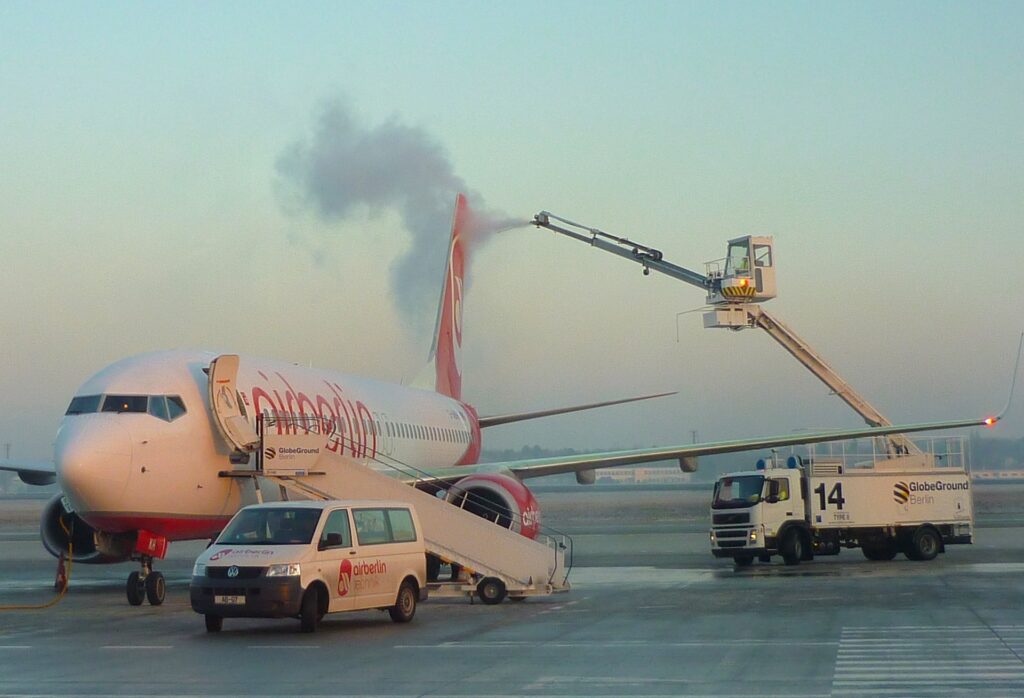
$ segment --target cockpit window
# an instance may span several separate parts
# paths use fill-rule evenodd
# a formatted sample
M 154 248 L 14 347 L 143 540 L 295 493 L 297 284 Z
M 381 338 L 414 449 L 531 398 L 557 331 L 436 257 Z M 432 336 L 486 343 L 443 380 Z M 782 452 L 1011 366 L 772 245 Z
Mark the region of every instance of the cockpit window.
M 164 396 L 149 396 L 148 401 L 148 413 L 154 416 L 165 421 L 169 421 L 166 399 Z
M 93 413 L 98 411 L 102 395 L 89 395 L 87 396 L 77 396 L 73 398 L 66 412 L 66 415 L 71 415 L 89 413 Z
M 107 395 L 104 400 L 101 412 L 109 412 L 124 413 L 128 412 L 137 413 L 143 413 L 147 411 L 148 397 L 146 396 L 120 395 Z
M 183 400 L 178 396 L 112 395 L 89 395 L 73 397 L 65 415 L 75 415 L 100 412 L 113 413 L 147 413 L 164 421 L 173 421 L 187 412 Z
M 183 415 L 187 412 L 183 400 L 178 396 L 167 396 L 167 404 L 169 415 L 169 419 L 172 421 L 178 417 Z

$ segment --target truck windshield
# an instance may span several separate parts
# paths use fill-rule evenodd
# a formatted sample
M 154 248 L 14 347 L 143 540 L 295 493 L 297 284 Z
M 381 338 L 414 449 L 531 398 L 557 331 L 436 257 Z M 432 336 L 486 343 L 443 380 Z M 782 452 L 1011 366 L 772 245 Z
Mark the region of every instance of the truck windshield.
M 290 545 L 310 543 L 322 512 L 318 509 L 269 507 L 242 510 L 235 516 L 217 539 L 217 544 L 247 545 Z
M 764 480 L 763 475 L 745 475 L 743 476 L 731 476 L 720 479 L 715 486 L 712 504 L 712 509 L 746 508 L 758 503 L 761 499 Z

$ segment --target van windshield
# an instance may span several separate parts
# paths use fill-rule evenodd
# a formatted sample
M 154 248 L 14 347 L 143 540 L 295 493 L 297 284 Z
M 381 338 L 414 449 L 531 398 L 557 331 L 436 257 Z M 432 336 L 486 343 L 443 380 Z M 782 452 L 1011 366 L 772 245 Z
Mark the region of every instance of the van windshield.
M 712 504 L 713 509 L 743 508 L 752 506 L 760 501 L 765 476 L 759 475 L 746 475 L 744 476 L 730 476 L 721 478 L 716 484 Z
M 269 507 L 263 508 L 244 509 L 235 516 L 217 539 L 217 544 L 247 545 L 284 545 L 307 544 L 311 542 L 322 512 L 320 509 Z

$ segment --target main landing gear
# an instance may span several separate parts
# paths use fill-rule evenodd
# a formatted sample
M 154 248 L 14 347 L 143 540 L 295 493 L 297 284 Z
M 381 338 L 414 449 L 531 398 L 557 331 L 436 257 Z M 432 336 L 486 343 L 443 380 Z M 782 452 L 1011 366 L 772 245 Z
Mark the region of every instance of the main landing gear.
M 129 604 L 133 606 L 139 606 L 147 599 L 152 606 L 161 605 L 165 599 L 166 587 L 166 582 L 162 573 L 152 570 L 152 557 L 141 556 L 141 571 L 132 572 L 128 577 L 126 585 L 126 594 Z

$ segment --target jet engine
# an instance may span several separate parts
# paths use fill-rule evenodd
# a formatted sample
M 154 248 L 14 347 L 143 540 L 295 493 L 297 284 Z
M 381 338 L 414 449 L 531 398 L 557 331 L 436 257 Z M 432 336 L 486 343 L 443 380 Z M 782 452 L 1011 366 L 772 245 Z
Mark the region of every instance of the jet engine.
M 69 539 L 73 546 L 72 550 L 74 562 L 99 564 L 122 562 L 129 559 L 134 545 L 135 534 L 113 534 L 97 531 L 90 526 L 68 507 L 62 495 L 57 495 L 48 502 L 43 511 L 41 523 L 41 536 L 43 544 L 47 551 L 55 557 L 68 552 Z
M 531 491 L 519 480 L 508 474 L 473 474 L 460 480 L 447 491 L 446 500 L 476 515 L 489 519 L 530 539 L 534 539 L 538 533 L 541 521 L 541 514 L 538 502 Z

